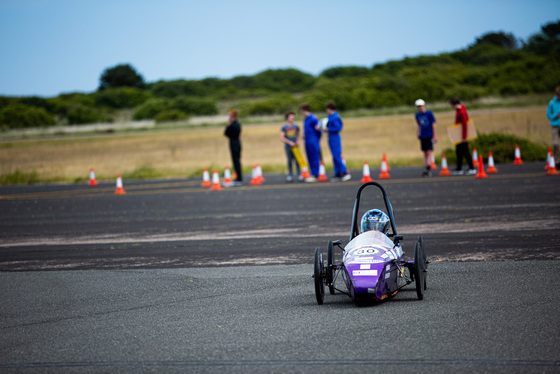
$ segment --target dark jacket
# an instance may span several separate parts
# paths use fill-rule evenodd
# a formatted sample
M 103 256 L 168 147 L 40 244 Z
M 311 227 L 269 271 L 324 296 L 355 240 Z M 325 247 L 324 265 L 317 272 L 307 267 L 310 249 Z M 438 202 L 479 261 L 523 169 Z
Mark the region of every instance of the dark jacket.
M 235 120 L 228 126 L 226 126 L 224 134 L 226 136 L 230 139 L 230 143 L 233 141 L 238 141 L 241 133 L 241 127 L 240 123 L 236 120 Z

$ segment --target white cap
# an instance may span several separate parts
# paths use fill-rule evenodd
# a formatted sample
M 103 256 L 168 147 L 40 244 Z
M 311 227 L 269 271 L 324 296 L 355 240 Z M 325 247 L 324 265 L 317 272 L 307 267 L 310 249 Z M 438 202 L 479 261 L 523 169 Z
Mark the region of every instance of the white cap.
M 415 106 L 425 106 L 425 101 L 421 99 L 419 99 L 415 101 Z

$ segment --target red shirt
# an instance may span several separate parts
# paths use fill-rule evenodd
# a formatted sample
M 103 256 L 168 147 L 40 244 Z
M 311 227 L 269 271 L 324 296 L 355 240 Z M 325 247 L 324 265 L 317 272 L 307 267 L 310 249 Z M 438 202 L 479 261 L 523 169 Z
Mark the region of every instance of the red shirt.
M 462 125 L 462 136 L 463 140 L 466 140 L 467 136 L 467 123 L 469 119 L 466 109 L 465 105 L 461 105 L 461 107 L 460 108 L 456 110 L 456 118 L 455 123 L 457 124 L 461 123 Z

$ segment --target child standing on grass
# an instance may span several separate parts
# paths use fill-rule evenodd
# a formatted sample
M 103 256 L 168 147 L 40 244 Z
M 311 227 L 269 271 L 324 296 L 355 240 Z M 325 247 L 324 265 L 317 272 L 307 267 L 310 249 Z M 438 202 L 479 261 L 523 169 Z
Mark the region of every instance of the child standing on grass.
M 436 119 L 431 111 L 426 110 L 425 101 L 419 98 L 415 103 L 418 111 L 415 116 L 418 125 L 417 130 L 417 138 L 420 140 L 421 148 L 424 154 L 425 169 L 422 175 L 424 177 L 432 177 L 431 168 L 431 163 L 433 151 L 433 145 L 437 142 L 436 133 Z
M 288 170 L 288 174 L 286 180 L 287 183 L 293 182 L 294 178 L 293 173 L 293 165 L 295 162 L 297 173 L 297 178 L 301 181 L 300 167 L 292 151 L 292 147 L 298 145 L 299 138 L 299 134 L 300 130 L 297 124 L 294 123 L 295 116 L 295 112 L 287 112 L 285 115 L 286 124 L 282 126 L 280 135 L 280 139 L 285 145 L 285 150 L 287 158 Z

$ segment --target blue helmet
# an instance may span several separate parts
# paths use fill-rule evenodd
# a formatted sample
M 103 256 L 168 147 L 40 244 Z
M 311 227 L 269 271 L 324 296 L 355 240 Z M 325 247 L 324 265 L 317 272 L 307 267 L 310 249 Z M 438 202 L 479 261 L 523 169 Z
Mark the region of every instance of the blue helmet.
M 378 209 L 371 209 L 366 212 L 362 217 L 361 222 L 361 233 L 369 231 L 374 230 L 387 234 L 389 230 L 390 225 L 390 221 L 388 215 L 382 211 Z

